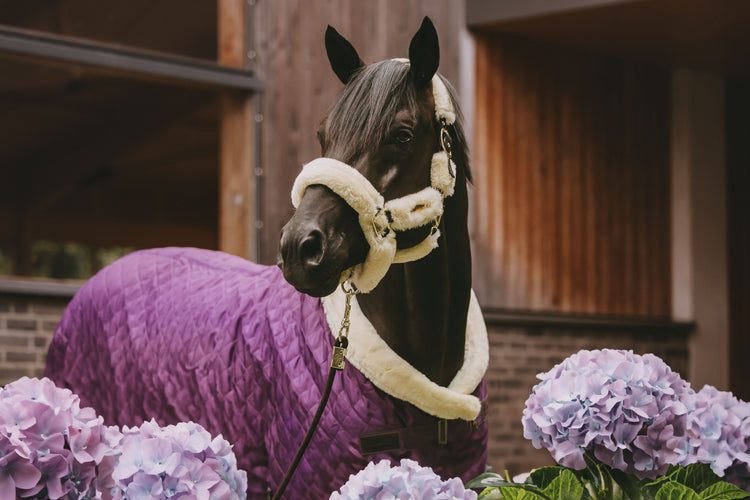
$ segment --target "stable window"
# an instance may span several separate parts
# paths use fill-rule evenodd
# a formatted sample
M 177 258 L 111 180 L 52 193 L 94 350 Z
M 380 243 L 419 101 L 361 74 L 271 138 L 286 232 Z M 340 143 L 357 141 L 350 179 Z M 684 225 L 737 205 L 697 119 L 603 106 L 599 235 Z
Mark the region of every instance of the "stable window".
M 246 16 L 244 2 L 229 0 L 191 4 L 190 10 L 176 0 L 129 2 L 72 1 L 51 3 L 42 10 L 35 3 L 0 1 L 0 119 L 4 125 L 0 156 L 0 275 L 84 279 L 114 258 L 139 248 L 176 245 L 220 249 L 252 257 L 247 237 L 239 247 L 222 227 L 227 219 L 252 228 L 253 192 L 243 197 L 241 206 L 222 200 L 226 197 L 236 200 L 238 194 L 222 188 L 222 179 L 243 180 L 251 187 L 252 149 L 236 142 L 253 143 L 252 119 L 235 120 L 252 112 L 251 98 L 261 85 L 236 55 L 217 53 L 219 37 L 231 38 L 225 50 L 244 51 L 246 24 L 235 20 Z

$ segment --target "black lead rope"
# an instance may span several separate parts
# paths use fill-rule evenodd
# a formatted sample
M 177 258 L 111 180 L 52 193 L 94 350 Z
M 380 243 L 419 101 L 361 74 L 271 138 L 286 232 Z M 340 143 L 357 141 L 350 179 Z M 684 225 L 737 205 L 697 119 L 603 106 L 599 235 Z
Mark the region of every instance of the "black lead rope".
M 329 371 L 328 377 L 323 395 L 315 415 L 302 442 L 279 487 L 272 500 L 279 500 L 284 492 L 314 434 L 329 398 L 336 372 L 340 370 L 331 367 Z
M 316 412 L 299 448 L 272 500 L 280 500 L 316 430 L 328 401 L 332 388 L 336 373 L 344 369 L 346 352 L 348 344 L 349 317 L 351 308 L 351 297 L 357 293 L 355 287 L 348 291 L 342 283 L 342 288 L 346 294 L 346 303 L 344 315 L 338 336 L 334 344 L 332 355 L 331 364 L 325 388 Z

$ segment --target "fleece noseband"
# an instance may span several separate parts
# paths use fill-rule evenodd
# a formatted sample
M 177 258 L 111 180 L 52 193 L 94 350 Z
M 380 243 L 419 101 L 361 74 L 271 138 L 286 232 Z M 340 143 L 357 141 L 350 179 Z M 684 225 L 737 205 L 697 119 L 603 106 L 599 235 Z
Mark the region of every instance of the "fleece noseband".
M 431 81 L 435 105 L 435 117 L 441 125 L 440 139 L 441 150 L 434 154 L 431 161 L 431 185 L 418 192 L 387 201 L 359 171 L 347 164 L 331 158 L 320 157 L 305 165 L 295 181 L 292 191 L 292 202 L 295 208 L 299 206 L 307 187 L 311 185 L 325 185 L 349 204 L 358 214 L 360 225 L 370 248 L 364 262 L 344 271 L 342 281 L 346 280 L 359 292 L 367 293 L 377 285 L 387 272 L 392 263 L 402 263 L 421 259 L 437 247 L 440 234 L 438 229 L 444 208 L 444 199 L 454 193 L 456 168 L 451 158 L 451 144 L 447 126 L 453 124 L 456 118 L 449 92 L 437 73 Z M 415 246 L 398 250 L 396 240 L 397 232 L 423 227 L 432 224 L 432 229 L 427 237 Z

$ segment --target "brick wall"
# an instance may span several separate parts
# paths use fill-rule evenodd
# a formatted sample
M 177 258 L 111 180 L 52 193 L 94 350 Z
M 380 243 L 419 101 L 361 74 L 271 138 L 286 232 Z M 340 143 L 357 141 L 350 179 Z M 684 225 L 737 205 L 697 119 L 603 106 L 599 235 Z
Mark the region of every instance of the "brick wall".
M 43 298 L 20 295 L 4 295 L 0 296 L 0 386 L 24 376 L 33 377 L 42 377 L 46 355 L 50 340 L 69 299 L 65 298 Z
M 600 349 L 604 348 L 631 349 L 637 354 L 651 352 L 662 358 L 672 369 L 688 380 L 687 367 L 688 360 L 687 337 L 690 325 L 665 324 L 662 328 L 653 325 L 635 324 L 631 325 L 603 322 L 598 328 L 585 325 L 576 327 L 574 322 L 528 325 L 513 325 L 514 321 L 495 322 L 488 317 L 488 328 L 490 344 L 490 363 L 487 379 L 488 384 L 490 441 L 487 461 L 494 471 L 502 474 L 506 469 L 512 475 L 554 463 L 546 449 L 537 450 L 523 436 L 521 420 L 525 402 L 538 380 L 535 375 L 547 371 L 567 357 L 582 349 Z

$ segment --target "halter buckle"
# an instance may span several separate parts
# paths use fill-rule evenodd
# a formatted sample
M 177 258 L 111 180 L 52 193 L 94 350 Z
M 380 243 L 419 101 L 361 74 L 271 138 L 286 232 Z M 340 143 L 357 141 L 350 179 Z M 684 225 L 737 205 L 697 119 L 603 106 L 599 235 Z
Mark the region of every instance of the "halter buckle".
M 432 226 L 430 230 L 430 234 L 431 236 L 435 234 L 439 229 L 442 217 L 442 211 L 435 219 Z
M 391 230 L 390 225 L 393 221 L 389 210 L 385 210 L 386 219 L 389 223 L 381 230 L 377 225 L 376 221 L 381 212 L 384 211 L 384 207 L 378 207 L 372 219 L 372 224 L 373 232 L 381 238 L 385 238 Z

